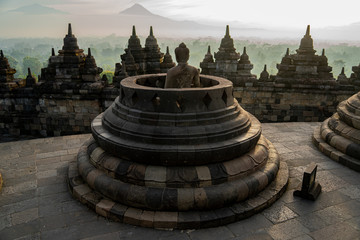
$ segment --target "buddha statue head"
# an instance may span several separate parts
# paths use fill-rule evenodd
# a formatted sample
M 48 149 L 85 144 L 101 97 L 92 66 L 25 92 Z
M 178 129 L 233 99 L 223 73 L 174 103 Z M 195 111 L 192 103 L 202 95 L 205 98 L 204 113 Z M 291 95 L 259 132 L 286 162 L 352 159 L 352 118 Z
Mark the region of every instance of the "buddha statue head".
M 189 50 L 184 43 L 181 43 L 175 50 L 176 60 L 179 64 L 182 63 L 187 63 L 187 62 L 189 59 Z

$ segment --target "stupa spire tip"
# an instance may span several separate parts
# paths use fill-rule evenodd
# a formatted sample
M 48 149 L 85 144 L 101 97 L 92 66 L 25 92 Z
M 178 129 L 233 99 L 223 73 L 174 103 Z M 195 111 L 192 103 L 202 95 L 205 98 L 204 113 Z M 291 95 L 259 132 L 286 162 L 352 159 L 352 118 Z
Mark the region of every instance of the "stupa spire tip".
M 68 35 L 71 36 L 72 34 L 72 30 L 71 23 L 68 23 Z
M 225 36 L 230 36 L 229 29 L 229 25 L 226 25 L 226 32 Z

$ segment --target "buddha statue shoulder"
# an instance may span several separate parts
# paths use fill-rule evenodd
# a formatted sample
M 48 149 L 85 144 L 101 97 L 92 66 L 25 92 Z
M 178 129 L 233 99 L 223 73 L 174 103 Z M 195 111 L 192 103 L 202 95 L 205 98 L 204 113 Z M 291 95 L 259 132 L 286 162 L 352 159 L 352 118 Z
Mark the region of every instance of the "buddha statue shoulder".
M 198 69 L 192 66 L 188 65 L 187 60 L 188 62 L 189 56 L 189 50 L 183 42 L 175 50 L 175 54 L 178 65 L 168 70 L 165 82 L 165 88 L 183 88 L 200 87 L 200 82 L 199 73 Z

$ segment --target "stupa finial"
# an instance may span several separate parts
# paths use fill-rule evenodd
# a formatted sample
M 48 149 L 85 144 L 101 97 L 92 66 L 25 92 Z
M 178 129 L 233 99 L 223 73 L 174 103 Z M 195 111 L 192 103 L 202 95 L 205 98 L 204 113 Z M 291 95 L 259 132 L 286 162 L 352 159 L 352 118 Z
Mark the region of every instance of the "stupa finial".
M 246 54 L 246 47 L 244 47 L 243 50 L 243 54 Z
M 169 51 L 169 47 L 167 46 L 166 50 L 166 54 L 170 54 Z
M 150 36 L 153 36 L 153 28 L 154 27 L 150 26 Z
M 265 63 L 263 71 L 267 71 L 267 65 Z
M 30 76 L 32 76 L 31 70 L 32 69 L 28 68 L 28 76 L 32 77 Z
M 88 48 L 88 57 L 89 57 L 93 56 L 91 54 L 91 50 L 92 49 Z
M 288 47 L 285 55 L 285 56 L 289 56 L 289 49 Z
M 207 54 L 211 54 L 211 51 L 210 46 L 209 44 Z
M 55 56 L 55 51 L 53 47 L 52 50 L 52 56 Z
M 136 32 L 135 25 L 133 25 L 132 31 L 132 35 L 135 36 L 136 36 Z
M 325 56 L 325 49 L 322 49 L 322 56 Z
M 229 30 L 229 25 L 226 25 L 226 32 L 225 37 L 230 37 Z
M 310 36 L 310 25 L 307 25 L 306 34 L 304 35 L 309 36 Z
M 342 75 L 346 74 L 344 72 L 344 67 L 342 67 L 341 74 Z
M 68 26 L 68 35 L 71 36 L 72 36 L 72 30 L 71 23 L 69 23 Z
M 4 55 L 2 50 L 0 50 L 0 54 L 1 58 L 4 58 Z

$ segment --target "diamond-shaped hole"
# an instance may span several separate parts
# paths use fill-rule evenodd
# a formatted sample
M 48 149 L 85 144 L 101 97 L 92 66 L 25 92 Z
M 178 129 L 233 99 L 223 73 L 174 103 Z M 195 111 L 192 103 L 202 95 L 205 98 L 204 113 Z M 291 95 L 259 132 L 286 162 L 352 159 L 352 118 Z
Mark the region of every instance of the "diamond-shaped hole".
M 203 101 L 207 108 L 208 108 L 212 100 L 209 94 L 208 93 L 204 96 Z
M 222 96 L 222 100 L 224 101 L 225 105 L 227 105 L 227 95 L 225 90 L 224 89 Z
M 151 100 L 155 108 L 156 107 L 160 105 L 160 98 L 157 93 L 156 93 Z
M 135 105 L 138 101 L 139 100 L 138 96 L 136 92 L 134 92 L 131 98 L 132 100 L 132 105 Z

